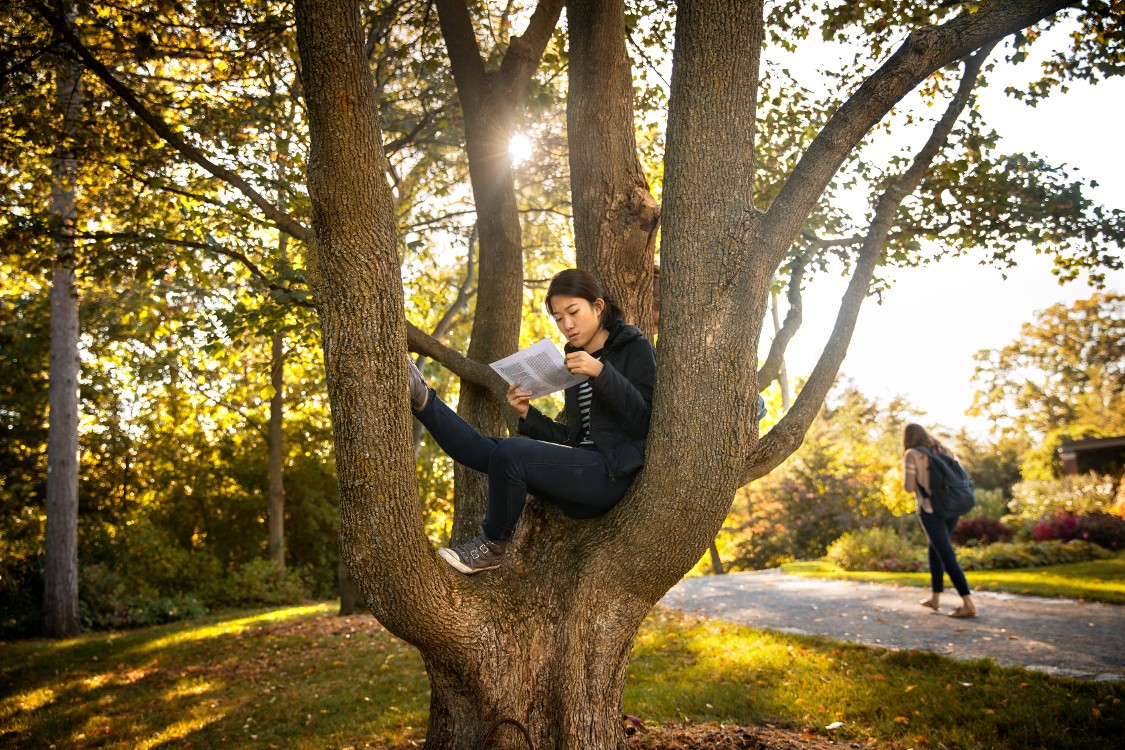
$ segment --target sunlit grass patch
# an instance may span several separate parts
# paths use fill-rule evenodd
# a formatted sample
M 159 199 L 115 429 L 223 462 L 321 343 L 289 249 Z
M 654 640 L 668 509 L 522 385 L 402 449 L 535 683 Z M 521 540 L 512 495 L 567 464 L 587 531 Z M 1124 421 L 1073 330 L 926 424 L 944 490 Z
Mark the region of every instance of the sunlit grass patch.
M 244 748 L 405 748 L 423 741 L 428 709 L 428 684 L 419 653 L 386 632 L 369 616 L 335 617 L 333 603 L 311 609 L 217 615 L 194 625 L 180 623 L 117 634 L 87 636 L 61 653 L 41 641 L 0 644 L 4 696 L 0 697 L 0 746 L 16 748 Z M 1114 748 L 1125 729 L 1125 685 L 1074 682 L 995 666 L 990 662 L 959 662 L 929 653 L 888 651 L 701 620 L 657 608 L 639 631 L 626 679 L 625 710 L 652 725 L 685 720 L 747 725 L 769 724 L 879 747 Z
M 1125 605 L 1125 552 L 1114 557 L 1104 560 L 1008 570 L 972 571 L 966 573 L 973 588 L 984 591 L 994 591 L 1052 597 L 1065 597 Z M 810 577 L 864 581 L 930 588 L 929 572 L 897 573 L 866 571 L 847 571 L 827 561 L 809 561 L 784 564 L 782 569 L 784 573 Z
M 336 602 L 311 606 L 213 615 L 198 621 L 76 639 L 60 649 L 45 640 L 0 644 L 4 682 L 13 686 L 13 694 L 0 697 L 0 745 L 18 747 L 93 747 L 122 748 L 166 746 L 170 742 L 182 747 L 362 747 L 374 737 L 401 743 L 424 734 L 429 689 L 418 653 L 387 633 L 370 616 L 335 618 Z
M 625 710 L 647 721 L 693 721 L 749 725 L 767 723 L 854 741 L 874 740 L 881 747 L 915 747 L 921 746 L 1039 748 L 1067 747 L 1116 748 L 1119 734 L 1125 731 L 1125 685 L 1066 681 L 997 666 L 990 661 L 962 662 L 921 651 L 892 651 L 836 642 L 825 638 L 785 635 L 691 617 L 659 609 L 651 615 L 637 640 L 626 684 Z

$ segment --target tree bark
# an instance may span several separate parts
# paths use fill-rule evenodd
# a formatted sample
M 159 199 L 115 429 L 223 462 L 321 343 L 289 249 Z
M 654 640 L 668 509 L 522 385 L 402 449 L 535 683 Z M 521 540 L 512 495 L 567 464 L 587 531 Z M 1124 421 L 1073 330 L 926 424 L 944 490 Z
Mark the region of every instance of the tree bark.
M 44 630 L 49 637 L 75 636 L 80 630 L 78 611 L 78 567 L 77 544 L 79 447 L 78 434 L 79 401 L 78 294 L 75 282 L 74 233 L 76 216 L 75 193 L 77 161 L 73 145 L 82 105 L 81 68 L 65 47 L 56 69 L 56 103 L 61 121 L 61 130 L 52 163 L 50 214 L 55 234 L 55 256 L 50 295 L 49 411 L 44 584 Z M 59 14 L 66 16 L 73 14 L 71 7 L 62 7 Z
M 309 193 L 313 206 L 313 281 L 320 315 L 341 493 L 341 546 L 343 558 L 370 609 L 384 626 L 421 650 L 432 685 L 427 747 L 475 749 L 493 724 L 509 718 L 525 726 L 538 750 L 569 748 L 608 750 L 623 745 L 621 694 L 632 640 L 647 611 L 700 557 L 719 529 L 757 441 L 756 354 L 776 263 L 759 213 L 750 204 L 758 66 L 763 29 L 761 4 L 734 0 L 683 0 L 678 7 L 665 185 L 661 349 L 646 467 L 623 502 L 599 518 L 575 522 L 531 500 L 498 571 L 465 578 L 438 560 L 424 533 L 416 496 L 404 353 L 406 333 L 392 206 L 383 166 L 372 83 L 366 69 L 357 0 L 297 0 L 297 24 L 310 124 Z M 521 747 L 517 732 L 505 726 L 498 747 Z
M 626 48 L 624 0 L 568 0 L 567 15 L 570 50 L 568 77 L 567 126 L 577 266 L 595 272 L 624 311 L 627 321 L 637 324 L 650 339 L 656 330 L 653 315 L 653 280 L 655 243 L 661 210 L 651 194 L 636 152 L 631 68 Z
M 268 541 L 270 557 L 282 571 L 285 567 L 284 521 L 285 504 L 283 423 L 284 413 L 284 336 L 280 333 L 275 333 L 271 342 L 271 383 L 273 391 L 270 401 L 270 416 L 268 432 L 269 473 L 269 520 Z M 282 246 L 285 241 L 285 235 L 281 235 Z

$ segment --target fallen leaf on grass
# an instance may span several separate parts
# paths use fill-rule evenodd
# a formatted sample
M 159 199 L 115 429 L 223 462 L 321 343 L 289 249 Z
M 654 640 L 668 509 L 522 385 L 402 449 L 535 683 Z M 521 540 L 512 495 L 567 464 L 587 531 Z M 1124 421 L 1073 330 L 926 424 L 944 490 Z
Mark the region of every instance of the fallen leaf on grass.
M 908 717 L 899 715 L 901 716 L 895 716 L 894 721 L 896 723 L 906 723 L 909 721 Z

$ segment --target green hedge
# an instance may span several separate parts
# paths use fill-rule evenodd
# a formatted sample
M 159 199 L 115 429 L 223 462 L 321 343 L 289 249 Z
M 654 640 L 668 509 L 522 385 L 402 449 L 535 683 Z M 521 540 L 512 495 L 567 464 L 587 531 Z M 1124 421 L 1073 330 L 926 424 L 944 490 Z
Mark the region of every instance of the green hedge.
M 1094 543 L 1080 540 L 1066 542 L 1053 541 L 1022 543 L 997 543 L 981 547 L 962 548 L 958 550 L 958 560 L 964 570 L 990 570 L 1024 568 L 1067 563 L 1084 562 L 1112 557 L 1113 553 Z

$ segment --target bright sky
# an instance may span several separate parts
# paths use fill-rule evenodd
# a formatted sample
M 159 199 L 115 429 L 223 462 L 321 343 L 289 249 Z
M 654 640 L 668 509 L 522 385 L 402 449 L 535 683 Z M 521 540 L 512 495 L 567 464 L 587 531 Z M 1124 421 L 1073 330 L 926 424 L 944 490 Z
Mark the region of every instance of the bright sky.
M 1057 303 L 1087 298 L 1096 291 L 1083 279 L 1060 287 L 1050 272 L 1051 262 L 1029 250 L 1005 279 L 999 270 L 978 266 L 972 258 L 954 258 L 926 267 L 895 272 L 893 285 L 879 306 L 873 297 L 864 302 L 850 349 L 840 371 L 867 395 L 886 400 L 898 393 L 927 415 L 929 422 L 949 428 L 965 427 L 983 436 L 989 425 L 963 414 L 972 402 L 973 355 L 979 350 L 1001 348 L 1016 339 L 1022 323 L 1033 320 L 1036 312 Z M 1004 84 L 996 79 L 980 103 L 986 119 L 1004 138 L 999 148 L 1009 152 L 1036 151 L 1054 164 L 1067 164 L 1080 176 L 1100 184 L 1093 195 L 1110 208 L 1125 208 L 1125 150 L 1120 145 L 1120 125 L 1125 118 L 1125 81 L 1119 79 L 1093 87 L 1075 83 L 1067 94 L 1055 94 L 1034 109 L 1003 95 Z M 820 277 L 804 295 L 803 327 L 790 345 L 786 362 L 790 378 L 809 375 L 832 327 L 847 279 Z M 942 362 L 926 356 L 927 344 L 919 338 L 918 310 L 929 310 L 942 325 L 931 330 L 930 343 L 949 354 Z M 1107 275 L 1106 291 L 1125 292 L 1125 271 Z

